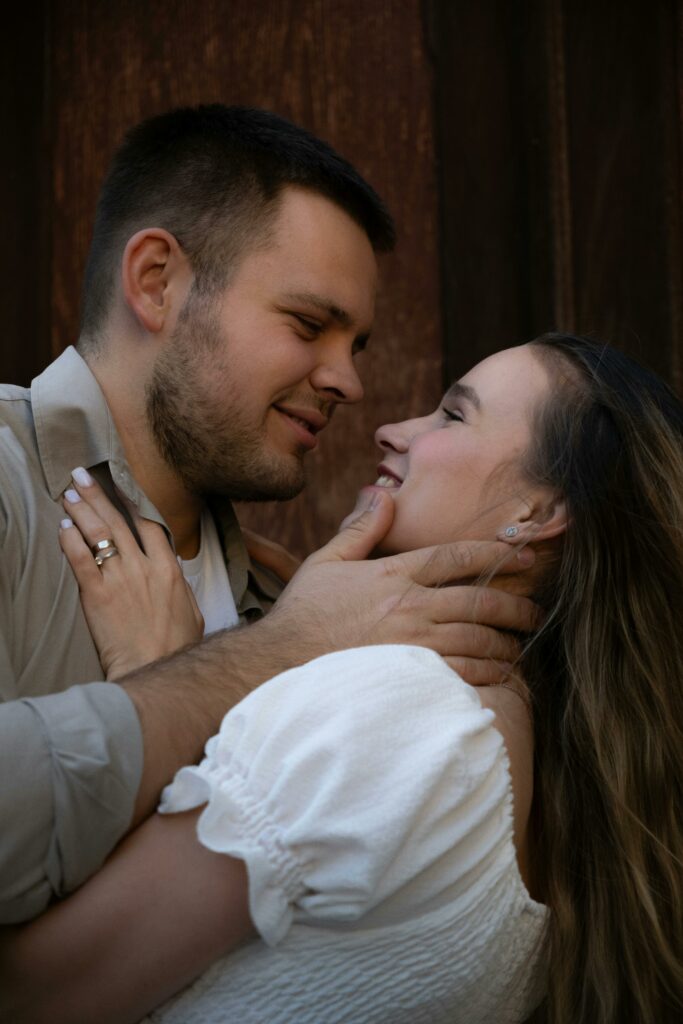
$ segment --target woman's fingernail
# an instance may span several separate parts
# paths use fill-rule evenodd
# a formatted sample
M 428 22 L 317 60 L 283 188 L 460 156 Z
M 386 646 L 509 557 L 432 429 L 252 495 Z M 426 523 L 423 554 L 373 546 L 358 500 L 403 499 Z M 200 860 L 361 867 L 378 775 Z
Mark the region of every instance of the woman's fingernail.
M 73 526 L 73 521 L 69 518 L 65 518 L 61 520 L 60 525 L 62 529 L 67 529 Z
M 368 511 L 374 511 L 378 506 L 380 502 L 380 495 L 375 491 L 368 488 L 363 488 L 359 493 L 354 509 L 340 524 L 340 529 L 343 529 L 364 513 Z
M 84 467 L 78 467 L 73 470 L 71 475 L 74 481 L 80 486 L 87 487 L 92 485 L 95 482 L 89 472 Z
M 65 499 L 70 503 L 76 503 L 81 501 L 80 495 L 73 489 L 67 489 L 64 493 Z
M 517 557 L 520 564 L 526 567 L 531 566 L 535 561 L 536 556 L 533 550 L 529 548 L 522 548 L 517 552 Z
M 367 488 L 363 488 L 359 494 L 354 511 L 355 516 L 361 514 L 362 512 L 375 510 L 381 502 L 381 492 L 374 489 Z

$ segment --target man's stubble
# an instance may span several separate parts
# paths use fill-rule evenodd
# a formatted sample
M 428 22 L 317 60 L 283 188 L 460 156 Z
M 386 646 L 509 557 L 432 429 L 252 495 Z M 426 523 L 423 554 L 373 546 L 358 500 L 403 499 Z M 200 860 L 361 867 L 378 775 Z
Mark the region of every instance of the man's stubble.
M 203 496 L 220 494 L 236 501 L 288 500 L 300 493 L 306 483 L 302 457 L 278 455 L 268 451 L 264 418 L 268 410 L 248 409 L 239 382 L 232 372 L 229 355 L 230 343 L 219 323 L 215 298 L 191 291 L 168 345 L 158 357 L 146 389 L 146 415 L 153 437 L 161 454 L 190 492 Z

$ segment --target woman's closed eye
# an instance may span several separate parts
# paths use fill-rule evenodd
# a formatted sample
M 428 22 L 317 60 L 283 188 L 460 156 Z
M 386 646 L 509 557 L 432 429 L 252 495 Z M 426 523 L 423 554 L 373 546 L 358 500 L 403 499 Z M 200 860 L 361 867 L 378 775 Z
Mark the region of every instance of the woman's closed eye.
M 441 410 L 448 420 L 453 421 L 464 423 L 465 421 L 463 416 L 458 412 L 449 409 L 443 406 Z

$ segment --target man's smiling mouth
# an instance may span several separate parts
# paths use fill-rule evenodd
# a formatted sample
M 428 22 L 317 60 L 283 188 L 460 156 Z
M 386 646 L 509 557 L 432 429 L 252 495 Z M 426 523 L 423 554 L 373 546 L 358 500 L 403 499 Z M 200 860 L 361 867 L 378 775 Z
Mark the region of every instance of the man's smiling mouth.
M 300 407 L 290 407 L 283 405 L 274 405 L 273 407 L 291 427 L 301 444 L 310 449 L 317 446 L 317 435 L 327 424 L 328 418 L 316 410 Z
M 275 409 L 306 429 L 314 436 L 327 426 L 328 418 L 316 410 L 300 408 L 288 407 L 284 405 L 274 405 Z

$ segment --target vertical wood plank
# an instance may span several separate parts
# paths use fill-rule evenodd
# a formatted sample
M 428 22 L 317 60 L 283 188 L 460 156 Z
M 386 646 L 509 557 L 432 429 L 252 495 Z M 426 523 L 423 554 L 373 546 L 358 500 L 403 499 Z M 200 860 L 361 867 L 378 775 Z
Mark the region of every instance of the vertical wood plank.
M 672 184 L 680 181 L 680 72 L 676 66 L 677 11 L 681 0 L 665 0 L 657 4 L 636 0 L 624 4 L 615 0 L 597 5 L 586 0 L 574 0 L 564 4 L 565 47 L 567 74 L 567 112 L 578 329 L 610 338 L 673 382 L 683 339 L 680 334 L 681 268 L 680 249 L 682 192 Z
M 577 320 L 574 269 L 572 209 L 567 106 L 567 74 L 565 54 L 565 31 L 562 0 L 550 0 L 545 17 L 545 34 L 548 100 L 547 106 L 548 162 L 548 205 L 553 243 L 552 249 L 553 265 L 554 327 L 569 332 L 575 332 Z
M 17 7 L 12 13 L 11 25 L 5 25 L 0 46 L 0 89 L 4 148 L 3 159 L 0 163 L 0 220 L 2 227 L 2 245 L 0 249 L 0 295 L 2 380 L 26 386 L 50 359 L 49 323 L 50 269 L 49 264 L 49 211 L 46 192 L 49 184 L 50 141 L 47 129 L 45 57 L 49 36 L 46 0 L 39 0 L 28 8 Z
M 531 294 L 528 270 L 531 248 L 526 137 L 524 123 L 527 89 L 522 58 L 524 37 L 530 24 L 516 6 L 500 0 L 477 4 L 469 0 L 437 0 L 428 6 L 436 82 L 436 111 L 441 203 L 442 284 L 446 340 L 446 372 L 448 379 L 462 374 L 470 365 L 496 349 L 525 339 L 531 329 Z
M 627 5 L 619 0 L 522 0 L 514 5 L 501 0 L 433 0 L 428 4 L 436 70 L 438 158 L 441 188 L 443 293 L 447 367 L 454 375 L 495 349 L 553 328 L 597 334 L 640 358 L 681 390 L 683 360 L 682 153 L 683 0 L 631 0 Z

